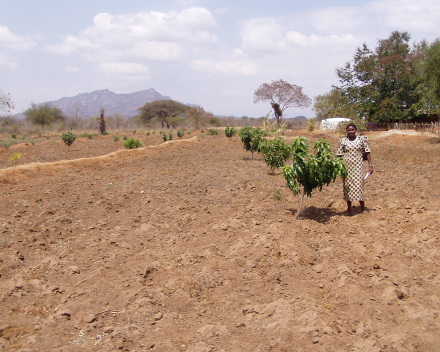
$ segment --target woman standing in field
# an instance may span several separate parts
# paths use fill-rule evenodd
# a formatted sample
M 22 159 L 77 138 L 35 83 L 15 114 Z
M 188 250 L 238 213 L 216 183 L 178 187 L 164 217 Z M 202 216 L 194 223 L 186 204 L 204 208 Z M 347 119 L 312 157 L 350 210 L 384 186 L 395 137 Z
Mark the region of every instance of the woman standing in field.
M 339 147 L 337 152 L 337 156 L 343 157 L 347 167 L 348 174 L 344 182 L 343 188 L 344 192 L 344 197 L 347 202 L 347 215 L 352 216 L 352 201 L 359 201 L 362 212 L 366 212 L 365 206 L 364 187 L 363 162 L 363 154 L 365 154 L 369 163 L 369 173 L 373 174 L 373 166 L 371 156 L 371 151 L 368 138 L 364 136 L 356 136 L 356 127 L 352 122 L 346 126 L 347 136 L 339 140 Z

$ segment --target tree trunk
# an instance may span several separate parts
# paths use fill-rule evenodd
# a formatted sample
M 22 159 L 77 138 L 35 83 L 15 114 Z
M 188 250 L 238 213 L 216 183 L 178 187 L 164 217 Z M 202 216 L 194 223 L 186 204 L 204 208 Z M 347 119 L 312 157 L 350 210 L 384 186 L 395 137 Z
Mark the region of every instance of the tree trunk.
M 300 205 L 297 213 L 294 219 L 297 220 L 297 217 L 298 219 L 300 213 L 302 210 L 303 203 L 305 195 L 305 193 L 303 193 L 301 199 Z

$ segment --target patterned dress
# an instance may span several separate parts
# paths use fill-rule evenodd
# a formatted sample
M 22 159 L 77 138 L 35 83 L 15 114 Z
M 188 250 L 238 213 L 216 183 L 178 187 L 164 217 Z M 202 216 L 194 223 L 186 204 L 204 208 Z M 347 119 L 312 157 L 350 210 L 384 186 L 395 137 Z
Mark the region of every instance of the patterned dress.
M 344 193 L 344 197 L 346 201 L 365 201 L 364 192 L 363 158 L 363 152 L 369 153 L 371 152 L 368 138 L 364 136 L 356 136 L 355 140 L 351 141 L 346 137 L 339 140 L 339 147 L 336 155 L 343 157 L 347 167 L 348 173 L 346 180 L 345 178 L 343 187 Z

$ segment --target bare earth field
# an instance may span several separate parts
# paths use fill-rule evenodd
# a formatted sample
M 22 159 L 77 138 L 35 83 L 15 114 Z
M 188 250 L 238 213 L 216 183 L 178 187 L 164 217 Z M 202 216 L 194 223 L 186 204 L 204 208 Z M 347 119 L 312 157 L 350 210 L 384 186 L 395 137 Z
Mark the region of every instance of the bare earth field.
M 272 174 L 259 155 L 251 156 L 237 139 L 193 133 L 183 140 L 163 143 L 159 134 L 147 136 L 138 132 L 136 136 L 146 148 L 123 151 L 122 140 L 115 143 L 111 136 L 76 140 L 68 152 L 62 142 L 50 139 L 32 144 L 19 144 L 0 150 L 0 350 L 18 351 L 251 351 L 440 351 L 440 190 L 439 186 L 440 144 L 435 135 L 369 134 L 375 171 L 366 184 L 368 214 L 361 214 L 357 203 L 353 217 L 345 216 L 341 179 L 306 201 L 307 209 L 297 221 L 292 219 L 300 201 L 287 188 L 279 172 Z M 13 153 L 23 153 L 15 170 L 8 168 Z M 322 132 L 304 134 L 310 142 L 324 136 Z M 336 146 L 338 137 L 330 132 L 326 137 Z M 292 131 L 283 137 L 290 142 L 295 136 Z

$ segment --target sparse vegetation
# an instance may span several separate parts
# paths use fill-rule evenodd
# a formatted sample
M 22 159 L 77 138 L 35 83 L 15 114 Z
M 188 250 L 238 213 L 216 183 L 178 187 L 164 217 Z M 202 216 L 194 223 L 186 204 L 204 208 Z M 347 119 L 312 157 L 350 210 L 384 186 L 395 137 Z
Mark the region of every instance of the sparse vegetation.
M 244 149 L 247 151 L 251 151 L 252 155 L 253 160 L 253 153 L 259 151 L 259 146 L 264 137 L 269 135 L 269 132 L 264 130 L 259 127 L 252 127 L 246 126 L 241 128 L 238 134 L 239 137 L 243 143 Z
M 232 127 L 228 124 L 225 130 L 225 135 L 230 138 L 231 137 L 233 137 L 236 133 L 236 129 L 233 127 Z
M 177 135 L 180 139 L 181 138 L 184 136 L 184 131 L 182 130 L 177 130 Z

